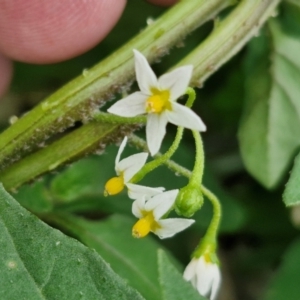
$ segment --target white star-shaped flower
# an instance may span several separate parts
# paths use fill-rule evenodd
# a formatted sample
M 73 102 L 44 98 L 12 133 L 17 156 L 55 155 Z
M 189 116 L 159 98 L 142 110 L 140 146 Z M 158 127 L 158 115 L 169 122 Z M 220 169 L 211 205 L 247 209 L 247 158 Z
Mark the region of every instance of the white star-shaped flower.
M 184 272 L 183 276 L 186 281 L 190 281 L 194 287 L 198 290 L 199 294 L 206 297 L 209 297 L 210 300 L 214 300 L 216 298 L 221 282 L 221 275 L 219 267 L 216 263 L 211 262 L 209 254 L 205 254 L 197 258 L 193 258 L 186 268 Z
M 172 190 L 170 191 L 164 192 L 147 199 L 146 197 L 142 197 L 134 201 L 132 207 L 132 213 L 139 219 L 133 227 L 132 232 L 133 236 L 137 238 L 141 238 L 145 236 L 150 232 L 152 232 L 159 236 L 161 239 L 171 237 L 177 233 L 185 229 L 195 222 L 191 219 L 175 218 L 171 218 L 163 219 L 163 217 L 173 206 L 179 190 Z
M 127 186 L 128 190 L 128 196 L 132 199 L 136 199 L 142 195 L 146 195 L 150 197 L 164 191 L 164 188 L 161 187 L 157 188 L 153 188 L 130 183 L 129 182 L 136 173 L 143 167 L 146 162 L 148 155 L 149 154 L 145 152 L 132 155 L 122 160 L 120 160 L 121 155 L 126 145 L 127 141 L 127 137 L 125 137 L 122 142 L 118 151 L 115 161 L 115 169 L 117 176 L 110 179 L 106 182 L 105 187 L 105 192 L 109 195 L 115 195 L 119 193 Z
M 140 89 L 141 90 L 132 94 L 117 102 L 108 109 L 109 113 L 125 117 L 133 117 L 138 115 L 147 113 L 146 137 L 149 150 L 152 156 L 156 154 L 159 150 L 164 136 L 166 132 L 166 126 L 168 122 L 180 126 L 194 130 L 205 131 L 206 127 L 198 115 L 189 108 L 176 102 L 177 99 L 185 93 L 192 75 L 193 66 L 189 65 L 178 68 L 157 78 L 144 56 L 138 50 L 134 50 L 136 78 Z

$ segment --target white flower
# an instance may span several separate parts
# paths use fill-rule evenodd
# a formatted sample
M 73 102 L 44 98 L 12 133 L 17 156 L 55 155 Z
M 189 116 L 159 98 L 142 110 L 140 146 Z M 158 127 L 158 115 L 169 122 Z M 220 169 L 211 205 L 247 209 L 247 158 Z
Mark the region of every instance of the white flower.
M 221 282 L 221 275 L 219 267 L 216 263 L 211 262 L 209 254 L 205 254 L 197 258 L 193 258 L 186 268 L 184 272 L 183 276 L 186 281 L 190 281 L 194 287 L 198 290 L 199 294 L 203 296 L 209 297 L 210 300 L 214 300 L 216 298 Z
M 158 187 L 154 188 L 146 186 L 139 185 L 130 183 L 127 183 L 126 185 L 128 189 L 128 194 L 129 198 L 133 199 L 137 199 L 142 197 L 145 196 L 146 198 L 147 199 L 158 194 L 162 193 L 165 189 L 164 187 Z
M 149 196 L 152 196 L 157 194 L 163 192 L 164 188 L 154 188 L 128 183 L 132 178 L 144 165 L 148 157 L 148 153 L 140 153 L 132 155 L 120 161 L 121 155 L 126 145 L 127 141 L 127 137 L 125 137 L 122 142 L 118 151 L 115 161 L 115 171 L 118 176 L 112 178 L 106 182 L 105 187 L 105 192 L 109 195 L 114 195 L 120 193 L 126 185 L 128 189 L 128 194 L 131 199 L 135 199 L 141 195 L 141 194 Z
M 145 57 L 137 50 L 133 50 L 135 58 L 135 65 L 136 77 L 140 90 L 117 102 L 108 109 L 108 112 L 117 115 L 127 117 L 132 117 L 146 113 L 148 114 L 147 119 L 146 132 L 148 148 L 152 156 L 156 154 L 159 150 L 166 131 L 166 126 L 167 122 L 180 126 L 194 130 L 205 131 L 206 127 L 198 115 L 193 112 L 190 108 L 176 103 L 176 100 L 185 93 L 191 78 L 193 66 L 189 65 L 177 68 L 169 73 L 163 75 L 158 79 L 149 65 Z
M 146 236 L 150 231 L 158 235 L 161 239 L 170 237 L 181 231 L 185 229 L 195 222 L 193 221 L 195 220 L 179 218 L 174 218 L 162 219 L 163 217 L 173 206 L 179 190 L 172 190 L 165 192 L 161 193 L 149 199 L 145 197 L 140 198 L 134 201 L 132 207 L 132 213 L 139 219 L 132 229 L 132 233 L 134 237 L 139 238 Z

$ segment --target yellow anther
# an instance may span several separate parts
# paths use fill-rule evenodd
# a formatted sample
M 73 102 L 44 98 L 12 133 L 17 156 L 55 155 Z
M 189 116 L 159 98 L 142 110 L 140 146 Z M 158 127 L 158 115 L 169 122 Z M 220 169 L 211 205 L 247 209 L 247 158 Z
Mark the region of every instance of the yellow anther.
M 171 104 L 169 100 L 170 96 L 170 95 L 169 91 L 160 91 L 156 89 L 152 89 L 151 92 L 152 92 L 152 96 L 149 97 L 146 102 L 146 108 L 147 112 L 156 113 L 160 113 L 164 110 L 166 109 L 171 110 Z
M 204 255 L 203 256 L 206 263 L 211 263 L 211 261 L 212 263 L 211 258 L 209 253 L 204 253 Z
M 142 238 L 149 234 L 149 232 L 154 230 L 154 229 L 158 227 L 158 225 L 155 220 L 152 212 L 145 214 L 145 217 L 142 218 L 138 221 L 137 221 L 133 227 L 132 232 L 133 237 L 138 238 Z
M 119 193 L 123 190 L 125 185 L 124 186 L 124 181 L 123 176 L 118 176 L 120 177 L 114 177 L 108 180 L 105 185 L 105 190 L 104 195 L 108 194 L 109 195 L 115 195 Z
M 146 218 L 142 218 L 137 222 L 136 223 L 133 227 L 132 232 L 133 237 L 137 238 L 141 238 L 144 237 L 149 234 L 149 233 L 151 229 L 150 223 L 148 222 Z

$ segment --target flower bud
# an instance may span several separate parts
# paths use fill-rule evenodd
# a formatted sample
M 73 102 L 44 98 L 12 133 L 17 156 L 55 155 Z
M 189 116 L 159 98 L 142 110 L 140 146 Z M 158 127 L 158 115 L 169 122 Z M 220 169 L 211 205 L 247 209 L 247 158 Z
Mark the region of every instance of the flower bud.
M 187 217 L 191 217 L 194 213 L 200 209 L 203 204 L 203 196 L 201 190 L 199 186 L 189 184 L 181 189 L 180 189 L 179 193 L 176 199 L 175 208 L 176 213 L 183 216 Z

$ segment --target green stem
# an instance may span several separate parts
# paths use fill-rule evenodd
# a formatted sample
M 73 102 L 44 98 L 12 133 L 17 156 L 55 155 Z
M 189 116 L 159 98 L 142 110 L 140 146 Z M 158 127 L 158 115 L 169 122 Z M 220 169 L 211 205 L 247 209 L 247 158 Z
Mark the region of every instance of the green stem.
M 155 155 L 155 159 L 148 163 L 144 165 L 142 169 L 136 174 L 134 176 L 130 181 L 132 183 L 136 183 L 143 179 L 145 175 L 161 165 L 166 161 L 174 154 L 178 147 L 182 138 L 184 128 L 183 127 L 179 127 L 178 126 L 176 135 L 174 140 L 167 152 L 161 155 Z M 134 143 L 135 138 L 130 137 L 130 142 Z
M 197 131 L 193 130 L 192 132 L 194 137 L 196 149 L 196 154 L 194 166 L 192 174 L 189 182 L 191 185 L 196 184 L 196 185 L 201 183 L 202 181 L 203 174 L 204 168 L 204 153 L 203 144 L 200 133 Z
M 220 222 L 222 215 L 221 206 L 219 201 L 217 197 L 209 190 L 206 187 L 202 186 L 201 189 L 203 195 L 207 197 L 211 203 L 213 207 L 213 216 L 211 220 L 210 224 L 199 246 L 194 252 L 193 256 L 198 257 L 200 257 L 207 249 L 208 248 L 210 252 L 215 252 L 217 247 L 217 235 Z
M 186 91 L 187 96 L 188 94 L 188 99 L 185 105 L 186 106 L 190 108 L 192 107 L 194 102 L 196 98 L 196 93 L 194 89 L 190 87 L 188 87 Z
M 0 180 L 7 190 L 12 190 L 31 180 L 43 174 L 54 170 L 59 166 L 69 163 L 89 153 L 96 151 L 103 151 L 103 150 L 108 142 L 119 140 L 115 130 L 121 125 L 114 125 L 95 122 L 90 122 L 77 129 L 50 145 L 26 157 L 0 173 Z M 122 129 L 131 132 L 131 128 L 124 128 Z
M 136 124 L 140 123 L 145 124 L 147 120 L 146 117 L 146 116 L 126 117 L 122 117 L 115 115 L 107 113 L 102 112 L 98 112 L 93 115 L 93 119 L 99 122 L 101 122 L 111 124 L 121 124 L 119 125 L 126 124 Z
M 260 29 L 267 19 L 273 15 L 280 0 L 242 0 L 234 10 L 223 20 L 218 23 L 208 38 L 177 64 L 174 68 L 181 65 L 192 64 L 194 65 L 193 76 L 190 85 L 195 86 L 202 87 L 205 80 L 238 52 L 239 52 L 246 43 L 254 36 L 258 33 Z
M 123 89 L 126 84 L 134 79 L 134 66 L 132 49 L 139 49 L 147 58 L 151 62 L 167 53 L 169 49 L 196 28 L 213 17 L 224 8 L 230 4 L 231 0 L 186 0 L 181 1 L 130 41 L 111 55 L 89 70 L 85 70 L 82 74 L 51 95 L 2 133 L 0 137 L 0 169 L 3 169 L 36 148 L 42 142 L 51 136 L 73 125 L 75 121 L 89 119 L 94 110 L 111 98 L 113 94 Z

